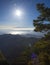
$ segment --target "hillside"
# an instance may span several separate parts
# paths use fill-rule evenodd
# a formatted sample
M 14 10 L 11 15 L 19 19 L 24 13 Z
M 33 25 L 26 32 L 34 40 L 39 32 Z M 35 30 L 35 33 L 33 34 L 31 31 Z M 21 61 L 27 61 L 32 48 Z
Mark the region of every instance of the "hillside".
M 11 61 L 20 55 L 21 52 L 24 51 L 25 48 L 28 47 L 32 46 L 32 44 L 33 44 L 39 40 L 39 38 L 32 37 L 28 37 L 20 35 L 16 35 L 4 34 L 5 35 L 0 35 L 0 48 L 4 54 L 6 58 L 10 61 Z

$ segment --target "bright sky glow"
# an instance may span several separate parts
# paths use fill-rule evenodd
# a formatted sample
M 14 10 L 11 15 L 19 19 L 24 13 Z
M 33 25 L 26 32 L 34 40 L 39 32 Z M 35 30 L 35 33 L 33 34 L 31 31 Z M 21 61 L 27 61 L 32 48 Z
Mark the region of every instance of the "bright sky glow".
M 18 34 L 23 34 L 25 32 L 19 31 L 12 31 L 8 33 L 15 35 Z
M 2 32 L 1 30 L 3 30 L 3 34 L 5 32 L 9 33 L 7 32 L 9 31 L 10 33 L 11 30 L 15 31 L 16 30 L 24 30 L 22 31 L 26 30 L 24 31 L 29 30 L 34 30 L 33 22 L 34 18 L 35 20 L 39 14 L 37 11 L 36 6 L 37 3 L 46 3 L 44 4 L 50 8 L 50 0 L 0 0 L 0 28 L 1 34 Z M 13 32 L 15 35 L 16 31 L 15 33 Z M 21 27 L 21 28 L 20 29 L 20 27 Z M 6 30 L 8 31 L 5 31 Z M 19 32 L 18 31 L 18 33 L 19 33 Z
M 16 10 L 15 13 L 16 16 L 21 16 L 22 14 L 23 13 L 19 10 Z

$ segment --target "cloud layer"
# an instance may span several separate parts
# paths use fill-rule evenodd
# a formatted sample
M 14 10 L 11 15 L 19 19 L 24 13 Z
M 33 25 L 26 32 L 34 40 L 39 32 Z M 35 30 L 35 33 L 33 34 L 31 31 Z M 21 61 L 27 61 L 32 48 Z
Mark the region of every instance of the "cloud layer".
M 34 30 L 36 28 L 25 28 L 27 27 L 24 28 L 20 27 L 22 28 L 18 27 L 8 26 L 0 26 L 0 30 L 18 30 L 16 31 L 20 30 L 18 31 L 23 30 L 23 31 L 26 30 L 26 31 L 29 30 Z

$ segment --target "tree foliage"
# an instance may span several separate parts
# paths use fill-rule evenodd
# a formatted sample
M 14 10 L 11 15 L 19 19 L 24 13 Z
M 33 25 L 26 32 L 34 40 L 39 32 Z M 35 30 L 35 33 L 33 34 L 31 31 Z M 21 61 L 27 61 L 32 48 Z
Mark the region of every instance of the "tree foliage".
M 39 60 L 39 63 L 36 65 L 50 65 L 50 8 L 46 7 L 43 3 L 41 4 L 37 4 L 37 10 L 38 10 L 40 14 L 35 21 L 34 19 L 33 22 L 33 23 L 35 27 L 35 31 L 41 31 L 39 32 L 44 31 L 48 31 L 48 33 L 44 36 L 46 37 L 44 37 L 33 46 L 33 52 L 36 53 Z M 47 22 L 47 23 L 46 24 L 46 22 Z
M 35 31 L 41 31 L 45 30 L 45 31 L 50 29 L 50 8 L 47 7 L 43 4 L 37 4 L 37 10 L 38 10 L 40 14 L 35 21 L 34 19 L 33 22 L 33 23 L 36 28 Z M 49 22 L 47 24 L 44 22 Z

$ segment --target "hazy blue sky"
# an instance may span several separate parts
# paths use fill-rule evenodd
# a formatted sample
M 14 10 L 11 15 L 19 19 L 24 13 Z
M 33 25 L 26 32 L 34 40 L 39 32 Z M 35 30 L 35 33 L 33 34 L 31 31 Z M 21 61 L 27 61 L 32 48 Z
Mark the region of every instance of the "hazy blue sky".
M 50 0 L 0 0 L 0 27 L 1 25 L 0 29 L 2 30 L 3 28 L 4 26 L 17 27 L 27 27 L 25 28 L 29 27 L 27 28 L 33 28 L 33 19 L 37 19 L 36 18 L 38 15 L 38 13 L 36 9 L 36 4 L 39 3 L 45 3 L 46 6 L 50 7 Z M 20 10 L 22 12 L 21 16 L 15 16 L 14 14 L 16 10 Z M 1 28 L 2 26 L 2 29 Z

